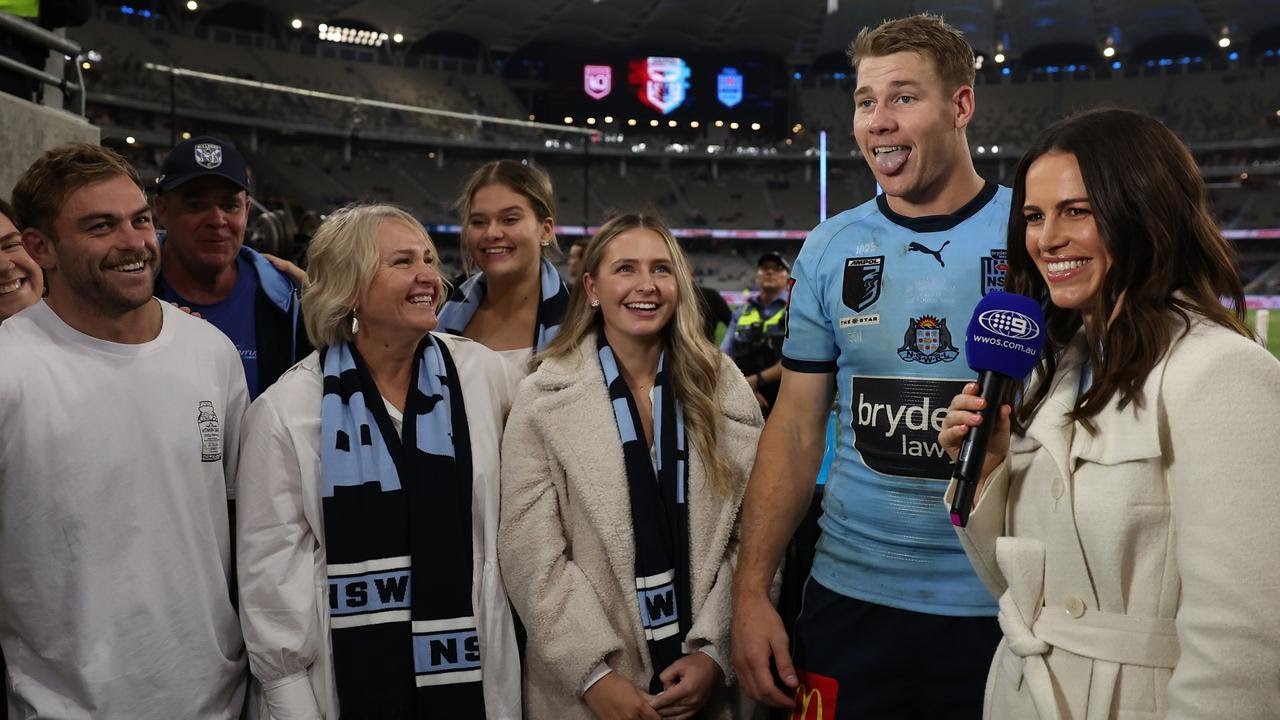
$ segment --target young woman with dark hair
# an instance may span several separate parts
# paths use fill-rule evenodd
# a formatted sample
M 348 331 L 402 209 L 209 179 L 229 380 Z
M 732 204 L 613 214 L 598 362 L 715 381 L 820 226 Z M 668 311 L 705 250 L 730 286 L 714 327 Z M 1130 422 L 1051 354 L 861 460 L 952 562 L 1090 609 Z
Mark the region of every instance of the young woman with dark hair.
M 979 575 L 1000 600 L 1000 623 L 1005 636 L 990 670 L 985 712 L 988 718 L 1280 718 L 1280 617 L 1277 612 L 1280 495 L 1274 488 L 1280 457 L 1280 364 L 1254 341 L 1243 322 L 1243 294 L 1229 247 L 1208 211 L 1204 183 L 1186 146 L 1157 120 L 1126 110 L 1099 110 L 1077 115 L 1046 129 L 1023 158 L 1016 171 L 1008 239 L 1008 289 L 1042 301 L 1045 311 L 1045 355 L 1018 399 L 984 418 L 974 384 L 953 400 L 938 437 L 953 457 L 972 425 L 997 422 L 974 511 L 960 537 Z

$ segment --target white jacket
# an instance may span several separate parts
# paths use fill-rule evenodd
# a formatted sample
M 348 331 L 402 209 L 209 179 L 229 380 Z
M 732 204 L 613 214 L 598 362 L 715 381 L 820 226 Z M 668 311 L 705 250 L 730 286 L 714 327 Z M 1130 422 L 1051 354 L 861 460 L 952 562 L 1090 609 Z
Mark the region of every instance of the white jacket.
M 1278 478 L 1280 474 L 1280 363 L 1255 343 L 1218 325 L 1198 321 L 1151 371 L 1142 387 L 1143 405 L 1118 408 L 1116 399 L 1094 418 L 1096 434 L 1064 419 L 1077 397 L 1084 352 L 1082 335 L 1062 354 L 1054 384 L 1024 435 L 1012 437 L 1008 460 L 994 471 L 961 539 L 980 577 L 1000 599 L 1000 623 L 1005 635 L 989 673 L 985 716 L 993 720 L 1139 720 L 1209 718 L 1264 720 L 1280 719 L 1280 539 Z
M 272 720 L 336 720 L 339 712 L 332 662 L 320 470 L 322 377 L 318 351 L 294 366 L 256 400 L 245 415 L 238 478 L 237 552 L 241 618 L 252 674 L 261 683 Z M 503 359 L 483 346 L 461 337 L 432 334 L 454 356 L 467 413 L 473 464 L 473 596 L 483 660 L 481 681 L 489 720 L 517 720 L 521 717 L 520 668 L 512 617 L 497 563 L 496 538 L 499 514 L 499 452 L 502 428 L 514 391 Z

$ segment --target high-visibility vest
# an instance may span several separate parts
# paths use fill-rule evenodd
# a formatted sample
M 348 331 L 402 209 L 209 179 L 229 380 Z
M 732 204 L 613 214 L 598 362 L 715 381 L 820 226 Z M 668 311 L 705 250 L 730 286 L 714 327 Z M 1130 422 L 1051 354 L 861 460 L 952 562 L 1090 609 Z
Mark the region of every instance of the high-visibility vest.
M 0 0 L 0 12 L 6 12 L 20 17 L 29 18 L 34 18 L 38 17 L 39 9 L 39 0 Z
M 737 320 L 735 331 L 744 330 L 759 324 L 761 330 L 760 337 L 762 338 L 770 334 L 770 331 L 778 331 L 785 316 L 785 311 L 781 310 L 765 320 L 758 304 L 749 302 Z

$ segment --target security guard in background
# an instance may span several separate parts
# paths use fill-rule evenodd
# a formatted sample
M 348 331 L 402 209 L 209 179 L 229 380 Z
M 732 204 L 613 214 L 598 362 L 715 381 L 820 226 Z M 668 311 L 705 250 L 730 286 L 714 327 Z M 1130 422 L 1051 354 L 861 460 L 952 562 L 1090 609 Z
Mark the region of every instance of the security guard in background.
M 785 314 L 790 273 L 790 263 L 778 252 L 768 252 L 761 256 L 757 264 L 756 283 L 758 292 L 750 297 L 734 314 L 722 343 L 722 349 L 733 359 L 752 387 L 766 416 L 777 396 L 782 370 L 780 363 L 782 342 L 786 331 Z

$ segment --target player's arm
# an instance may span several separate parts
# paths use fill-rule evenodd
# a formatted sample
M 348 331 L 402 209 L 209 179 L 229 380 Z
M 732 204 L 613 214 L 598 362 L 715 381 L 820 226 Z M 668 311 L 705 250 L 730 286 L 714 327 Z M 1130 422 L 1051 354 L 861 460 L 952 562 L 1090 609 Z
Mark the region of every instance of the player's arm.
M 741 549 L 734 581 L 733 662 L 747 696 L 777 707 L 790 708 L 793 701 L 774 684 L 769 661 L 773 657 L 779 675 L 790 689 L 799 684 L 790 660 L 789 643 L 782 622 L 767 593 L 787 545 L 810 505 L 823 454 L 826 427 L 834 391 L 833 372 L 800 372 L 784 369 L 778 398 L 761 437 L 742 512 Z

